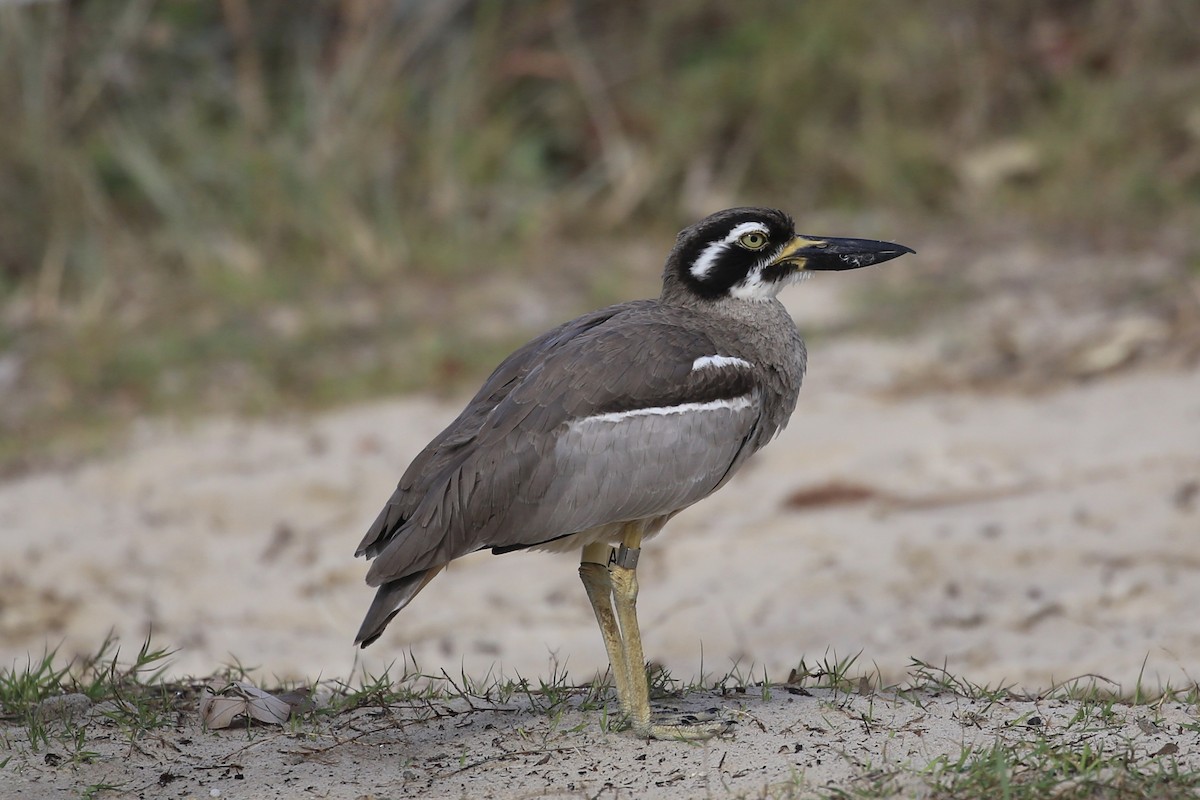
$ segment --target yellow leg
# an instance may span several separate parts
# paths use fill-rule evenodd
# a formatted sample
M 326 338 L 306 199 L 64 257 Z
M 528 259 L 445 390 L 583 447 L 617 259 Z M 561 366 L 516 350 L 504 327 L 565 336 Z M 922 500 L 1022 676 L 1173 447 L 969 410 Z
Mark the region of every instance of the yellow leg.
M 629 697 L 623 704 L 629 707 L 627 712 L 635 734 L 644 738 L 651 736 L 648 682 L 645 670 L 645 660 L 636 613 L 636 604 L 638 585 L 635 569 L 622 567 L 615 564 L 609 568 L 617 617 L 621 632 L 626 662 L 626 681 L 629 688 Z
M 649 691 L 643 649 L 636 612 L 638 586 L 635 557 L 631 566 L 614 563 L 609 568 L 612 593 L 623 646 L 629 699 L 622 698 L 622 708 L 628 713 L 634 732 L 639 738 L 701 740 L 710 738 L 728 730 L 729 725 L 721 720 L 679 724 L 652 724 L 650 720 Z M 643 532 L 642 525 L 636 523 L 626 526 L 622 549 L 637 552 L 640 548 Z
M 580 576 L 598 622 L 610 662 L 610 670 L 613 676 L 623 717 L 629 715 L 628 699 L 630 695 L 628 678 L 629 672 L 628 662 L 613 608 L 613 589 L 608 566 L 611 550 L 607 544 L 593 544 L 584 548 L 579 569 Z

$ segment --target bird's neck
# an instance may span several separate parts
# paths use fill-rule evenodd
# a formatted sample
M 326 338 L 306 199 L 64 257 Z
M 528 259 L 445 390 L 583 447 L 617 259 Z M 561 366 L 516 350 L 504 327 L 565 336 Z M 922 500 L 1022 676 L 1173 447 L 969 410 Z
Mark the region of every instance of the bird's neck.
M 664 280 L 663 290 L 658 301 L 663 305 L 684 308 L 701 315 L 740 321 L 755 325 L 760 325 L 767 321 L 781 316 L 790 319 L 786 310 L 778 299 L 773 296 L 762 299 L 747 299 L 727 296 L 716 299 L 704 298 L 691 291 L 677 279 L 673 280 Z

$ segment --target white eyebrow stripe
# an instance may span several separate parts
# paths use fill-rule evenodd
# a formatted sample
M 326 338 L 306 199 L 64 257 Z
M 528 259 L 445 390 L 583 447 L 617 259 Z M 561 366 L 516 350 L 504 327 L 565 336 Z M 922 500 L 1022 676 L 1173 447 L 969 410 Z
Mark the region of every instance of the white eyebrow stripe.
M 700 403 L 687 403 L 674 406 L 641 408 L 626 411 L 605 413 L 579 419 L 572 422 L 572 426 L 593 422 L 618 422 L 634 417 L 651 415 L 658 416 L 664 416 L 697 412 L 704 412 L 725 409 L 737 411 L 747 408 L 751 405 L 751 395 L 742 396 Z
M 757 232 L 768 237 L 768 232 L 761 222 L 745 222 L 734 227 L 722 240 L 713 242 L 707 245 L 690 268 L 691 274 L 698 279 L 702 279 L 707 276 L 712 269 L 718 256 L 730 245 L 746 233 Z
M 702 356 L 694 360 L 692 367 L 692 371 L 710 368 L 733 367 L 752 369 L 753 365 L 749 362 L 743 359 L 738 357 L 719 355 Z

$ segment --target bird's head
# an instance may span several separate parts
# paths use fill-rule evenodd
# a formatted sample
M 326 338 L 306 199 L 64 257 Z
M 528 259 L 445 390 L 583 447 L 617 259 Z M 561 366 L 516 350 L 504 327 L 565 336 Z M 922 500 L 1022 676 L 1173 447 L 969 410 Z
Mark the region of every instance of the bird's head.
M 664 277 L 664 299 L 681 291 L 687 296 L 711 300 L 733 298 L 751 301 L 763 301 L 772 298 L 785 286 L 802 278 L 810 271 L 854 269 L 883 262 L 915 251 L 903 245 L 873 240 L 806 236 L 797 234 L 792 219 L 781 211 L 764 208 L 733 208 L 713 214 L 681 232 L 667 262 Z

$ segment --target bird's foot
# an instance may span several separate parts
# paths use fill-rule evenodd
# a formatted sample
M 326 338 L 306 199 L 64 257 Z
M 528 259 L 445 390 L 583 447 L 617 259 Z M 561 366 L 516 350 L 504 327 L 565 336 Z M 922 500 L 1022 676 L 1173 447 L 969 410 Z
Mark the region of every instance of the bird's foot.
M 632 726 L 633 732 L 640 738 L 668 741 L 702 741 L 723 735 L 731 732 L 735 722 L 713 714 L 697 714 L 686 712 L 680 712 L 658 716 L 648 723 L 639 725 L 635 722 Z

